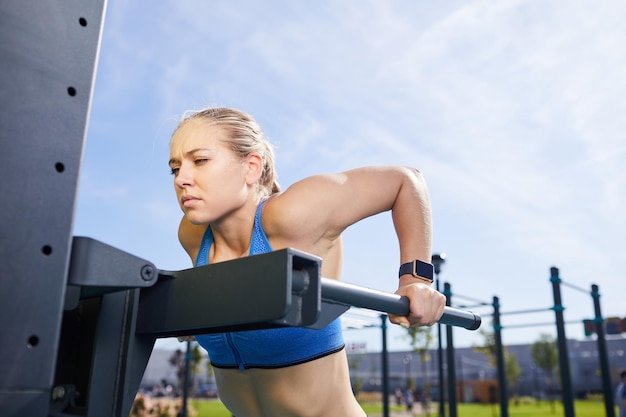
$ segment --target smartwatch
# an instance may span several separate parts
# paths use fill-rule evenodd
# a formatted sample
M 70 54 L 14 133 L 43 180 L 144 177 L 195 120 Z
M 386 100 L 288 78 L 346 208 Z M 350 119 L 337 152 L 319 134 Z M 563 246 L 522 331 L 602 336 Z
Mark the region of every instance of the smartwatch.
M 432 284 L 434 277 L 434 269 L 432 264 L 428 263 L 416 259 L 410 262 L 402 264 L 399 269 L 399 277 L 406 274 L 410 274 L 417 278 L 425 280 Z

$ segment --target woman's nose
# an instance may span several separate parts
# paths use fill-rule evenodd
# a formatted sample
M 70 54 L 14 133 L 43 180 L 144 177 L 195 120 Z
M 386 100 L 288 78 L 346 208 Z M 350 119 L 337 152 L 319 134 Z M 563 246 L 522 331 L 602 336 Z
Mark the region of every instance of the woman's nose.
M 185 188 L 193 184 L 193 178 L 189 169 L 183 164 L 179 167 L 174 181 L 176 186 L 181 188 Z

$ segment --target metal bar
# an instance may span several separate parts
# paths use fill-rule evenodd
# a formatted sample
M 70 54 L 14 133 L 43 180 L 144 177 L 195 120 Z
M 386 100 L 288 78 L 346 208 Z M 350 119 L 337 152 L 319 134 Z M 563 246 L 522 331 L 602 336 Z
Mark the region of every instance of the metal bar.
M 525 310 L 521 310 L 505 312 L 501 312 L 500 314 L 501 316 L 508 315 L 513 315 L 526 314 L 542 312 L 550 311 L 554 311 L 554 307 L 549 307 L 547 308 L 531 309 Z
M 569 283 L 566 282 L 561 279 L 561 285 L 565 286 L 580 292 L 587 294 L 591 294 L 589 290 L 583 288 L 573 284 Z
M 613 398 L 612 386 L 605 334 L 603 324 L 604 320 L 602 316 L 600 302 L 599 286 L 593 283 L 591 292 L 594 307 L 596 328 L 598 353 L 602 380 L 604 402 L 606 415 L 608 417 L 615 417 L 615 408 Z
M 309 326 L 317 321 L 321 310 L 319 272 L 321 268 L 321 259 L 293 249 L 288 248 L 277 251 L 175 272 L 161 271 L 159 280 L 155 285 L 141 290 L 137 328 L 137 333 L 165 337 L 201 334 L 228 331 L 269 328 L 284 326 Z
M 463 309 L 467 309 L 485 307 L 491 307 L 491 304 L 485 303 L 478 303 L 480 304 L 468 305 L 460 304 L 453 306 L 456 308 Z
M 382 383 L 383 399 L 383 417 L 389 417 L 389 396 L 390 392 L 389 385 L 389 364 L 388 359 L 387 336 L 387 316 L 383 314 L 380 316 L 381 320 L 382 342 L 381 364 L 382 368 L 383 379 Z
M 564 308 L 562 304 L 560 288 L 561 280 L 559 276 L 559 270 L 555 267 L 551 267 L 550 271 L 551 275 L 550 280 L 552 284 L 554 303 L 554 309 L 556 318 L 557 336 L 557 340 L 559 356 L 559 367 L 561 379 L 564 412 L 566 417 L 574 417 L 574 400 L 570 373 L 569 358 L 567 347 L 567 340 L 564 325 L 564 316 L 563 312 Z
M 454 353 L 453 330 L 452 326 L 448 325 L 446 328 L 446 359 L 447 363 L 448 389 L 448 393 L 449 413 L 450 417 L 458 417 L 457 400 L 457 394 L 456 390 L 457 386 L 456 379 L 456 370 Z M 450 307 L 452 294 L 450 283 L 445 282 L 444 285 L 444 294 L 446 297 L 446 305 Z
M 538 322 L 534 323 L 516 324 L 511 325 L 501 326 L 504 330 L 505 327 L 506 329 L 519 328 L 537 327 L 544 326 L 554 326 L 556 322 Z M 580 321 L 575 323 L 580 324 Z
M 488 302 L 472 297 L 454 293 L 453 296 L 454 294 L 455 299 L 460 299 L 474 302 L 480 305 L 486 305 L 490 306 L 492 305 Z
M 189 388 L 190 366 L 192 351 L 191 345 L 191 341 L 188 340 L 186 343 L 185 364 L 184 369 L 184 377 L 182 399 L 182 404 L 181 417 L 188 417 L 188 410 Z
M 445 385 L 443 367 L 443 358 L 442 335 L 442 326 L 441 322 L 437 322 L 437 355 L 438 377 L 438 391 L 439 395 L 438 402 L 439 413 L 439 417 L 446 417 L 445 402 Z M 436 290 L 439 291 L 440 290 L 439 279 L 439 273 L 436 268 Z
M 86 387 L 88 391 L 79 390 L 78 402 L 86 401 L 86 416 L 91 417 L 126 416 L 130 412 L 134 399 L 154 345 L 155 337 L 135 334 L 139 290 L 135 289 L 102 295 L 102 302 L 98 315 L 95 336 L 92 341 L 92 357 L 88 383 Z M 78 412 L 69 415 L 82 415 Z
M 500 305 L 498 296 L 493 296 L 493 306 L 494 310 L 493 317 L 493 322 L 495 345 L 495 349 L 497 368 L 500 408 L 500 413 L 501 417 L 509 417 L 508 408 L 507 383 L 506 378 L 506 370 L 504 356 L 504 349 L 502 341 L 502 327 L 500 324 Z
M 335 279 L 321 278 L 322 288 L 322 299 L 330 300 L 341 303 L 396 315 L 409 315 L 409 300 L 405 297 L 347 283 L 341 282 Z M 475 330 L 479 328 L 481 324 L 481 320 L 480 316 L 474 313 L 460 310 L 449 307 L 445 307 L 443 315 L 439 321 L 442 324 L 454 326 L 463 327 L 469 330 Z
M 503 329 L 530 328 L 528 327 L 554 326 L 555 326 L 555 322 L 537 322 L 535 323 L 514 324 L 510 325 L 501 325 L 500 327 Z M 583 322 L 582 318 L 581 320 L 567 320 L 562 323 L 565 325 L 579 325 Z

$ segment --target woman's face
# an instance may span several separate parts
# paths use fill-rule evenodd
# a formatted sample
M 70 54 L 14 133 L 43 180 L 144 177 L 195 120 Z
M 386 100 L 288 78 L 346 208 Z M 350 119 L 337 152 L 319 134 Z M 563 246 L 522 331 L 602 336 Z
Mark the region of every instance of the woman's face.
M 205 121 L 197 120 L 189 120 L 178 129 L 171 140 L 169 165 L 174 176 L 174 185 L 178 202 L 189 221 L 195 224 L 207 224 L 220 219 L 242 206 L 246 200 L 248 190 L 246 177 L 247 171 L 245 162 L 232 151 L 226 143 L 226 131 L 219 126 Z

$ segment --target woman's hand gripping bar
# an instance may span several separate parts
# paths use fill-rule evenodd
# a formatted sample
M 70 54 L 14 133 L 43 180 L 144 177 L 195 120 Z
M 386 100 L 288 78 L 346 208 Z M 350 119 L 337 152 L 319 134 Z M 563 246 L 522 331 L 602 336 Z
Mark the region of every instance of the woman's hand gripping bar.
M 326 278 L 321 278 L 322 290 L 321 298 L 329 301 L 391 314 L 405 316 L 409 314 L 409 302 L 408 298 L 394 294 L 371 289 Z M 461 327 L 471 330 L 477 330 L 481 324 L 481 317 L 473 312 L 464 311 L 449 307 L 445 307 L 444 312 L 439 321 L 442 324 Z

